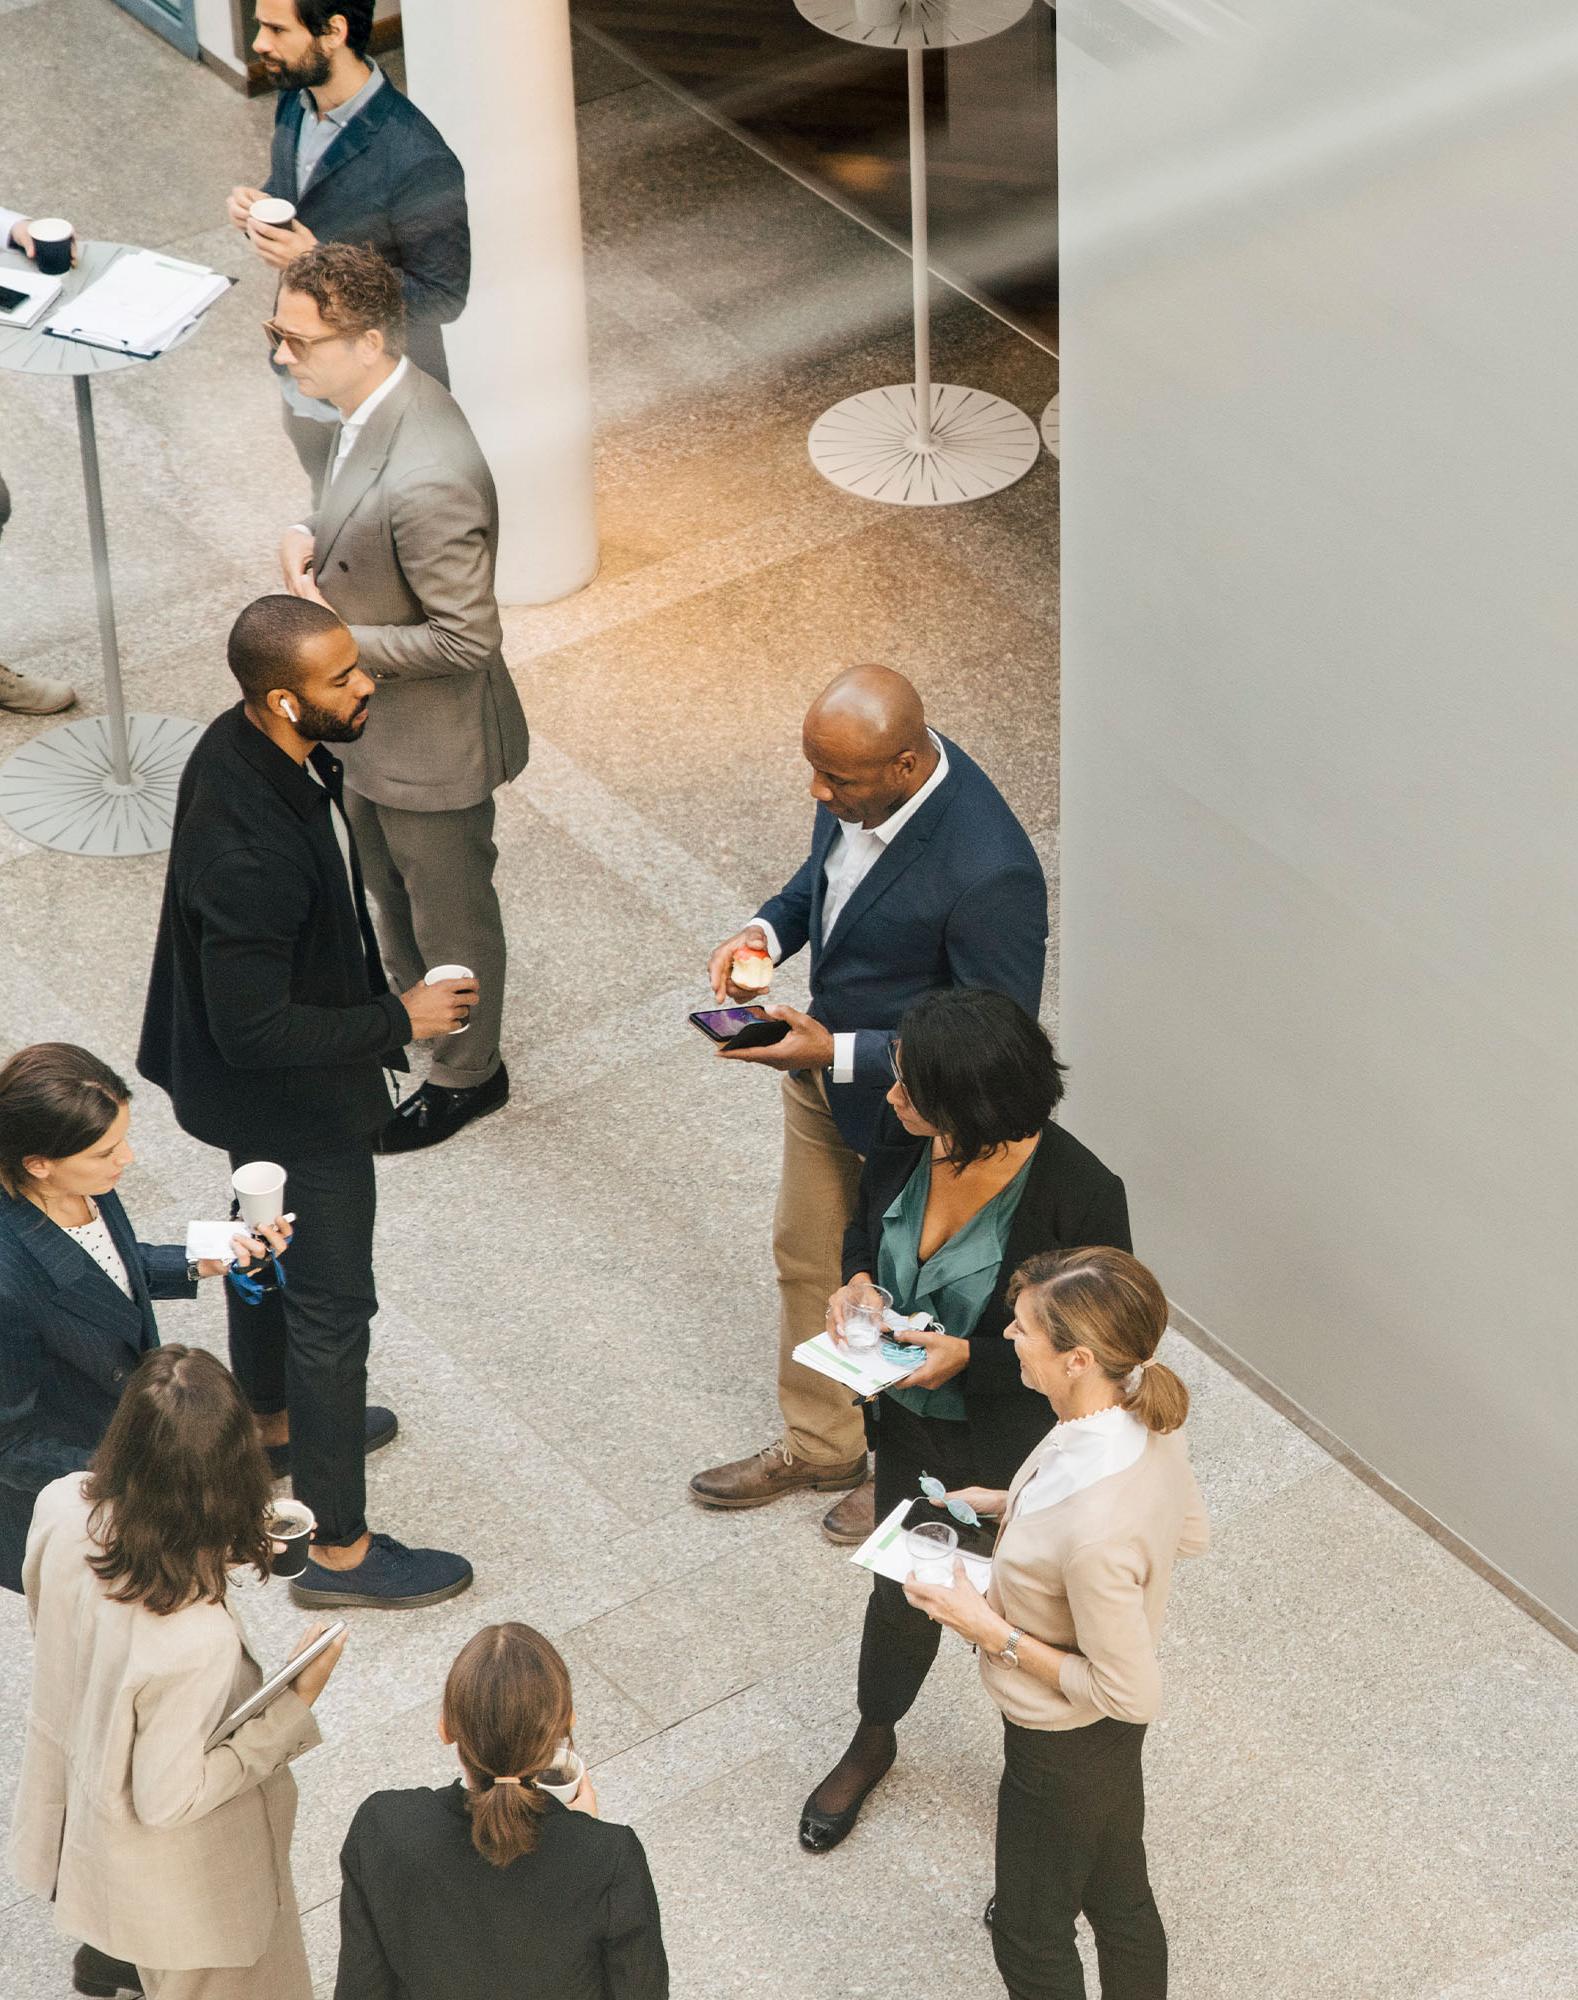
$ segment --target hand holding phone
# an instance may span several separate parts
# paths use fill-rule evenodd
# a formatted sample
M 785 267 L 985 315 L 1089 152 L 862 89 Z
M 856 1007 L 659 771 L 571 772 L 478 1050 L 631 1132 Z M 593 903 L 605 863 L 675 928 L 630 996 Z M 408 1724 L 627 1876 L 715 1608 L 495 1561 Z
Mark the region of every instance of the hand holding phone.
M 757 1004 L 694 1011 L 687 1018 L 708 1038 L 725 1049 L 734 1049 L 769 1046 L 785 1038 L 791 1030 L 788 1022 L 767 1016 L 765 1009 Z

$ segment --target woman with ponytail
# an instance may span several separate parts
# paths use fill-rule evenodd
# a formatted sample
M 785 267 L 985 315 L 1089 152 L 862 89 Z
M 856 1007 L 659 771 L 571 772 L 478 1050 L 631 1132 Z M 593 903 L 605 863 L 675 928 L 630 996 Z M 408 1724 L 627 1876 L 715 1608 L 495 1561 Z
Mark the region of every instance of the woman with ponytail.
M 541 1994 L 557 2000 L 667 2000 L 669 1982 L 656 1897 L 641 1842 L 630 1828 L 601 1823 L 591 1779 L 585 1773 L 567 1804 L 536 1782 L 563 1765 L 575 1717 L 568 1671 L 554 1646 L 533 1628 L 514 1622 L 485 1627 L 456 1656 L 446 1683 L 438 1735 L 456 1751 L 463 1776 L 447 1788 L 377 1792 L 359 1807 L 342 1850 L 341 1941 L 335 2000 L 495 2000 L 503 1994 Z
M 976 1646 L 986 1690 L 1004 1714 L 1005 1767 L 999 1790 L 995 1896 L 988 1908 L 997 1965 L 1012 2000 L 1085 2000 L 1074 1918 L 1083 1910 L 1095 1934 L 1104 2000 L 1165 2000 L 1167 1943 L 1145 1868 L 1141 1748 L 1161 1695 L 1156 1650 L 1176 1557 L 1204 1552 L 1209 1530 L 1183 1436 L 1189 1393 L 1156 1352 L 1167 1322 L 1167 1302 L 1153 1274 L 1123 1250 L 1090 1247 L 1034 1257 L 1013 1274 L 1009 1329 L 1023 1379 L 1049 1401 L 1058 1421 L 1003 1492 L 974 1486 L 947 1495 L 1001 1521 L 987 1593 L 976 1592 L 958 1564 L 952 1586 L 905 1585 L 911 1603 Z

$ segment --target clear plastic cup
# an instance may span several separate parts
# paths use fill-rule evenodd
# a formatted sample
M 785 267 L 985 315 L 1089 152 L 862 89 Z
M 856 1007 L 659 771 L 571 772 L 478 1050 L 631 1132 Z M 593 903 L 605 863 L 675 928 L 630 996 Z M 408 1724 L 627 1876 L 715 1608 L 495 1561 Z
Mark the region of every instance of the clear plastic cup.
M 842 1329 L 845 1340 L 852 1351 L 872 1352 L 877 1349 L 886 1330 L 885 1313 L 892 1305 L 892 1295 L 881 1286 L 869 1286 L 861 1302 L 845 1312 Z
M 917 1581 L 928 1584 L 949 1585 L 954 1581 L 954 1565 L 958 1544 L 957 1532 L 950 1526 L 940 1522 L 923 1522 L 906 1530 L 906 1546 Z

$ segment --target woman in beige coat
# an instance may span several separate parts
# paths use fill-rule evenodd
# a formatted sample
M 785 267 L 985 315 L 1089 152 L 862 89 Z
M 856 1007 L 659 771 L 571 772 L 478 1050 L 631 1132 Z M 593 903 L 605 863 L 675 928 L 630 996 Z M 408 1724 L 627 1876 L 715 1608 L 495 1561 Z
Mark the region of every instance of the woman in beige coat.
M 25 1889 L 54 1903 L 57 1925 L 115 1959 L 133 1962 L 149 2000 L 310 2000 L 311 1987 L 287 1858 L 296 1803 L 288 1761 L 320 1740 L 310 1711 L 341 1649 L 333 1646 L 278 1699 L 212 1751 L 203 1747 L 210 1732 L 263 1678 L 227 1596 L 227 1570 L 247 1566 L 268 1577 L 270 1474 L 249 1409 L 227 1370 L 208 1353 L 173 1345 L 149 1353 L 134 1373 L 89 1470 L 47 1485 L 36 1504 L 24 1565 L 24 1585 L 35 1636 L 34 1675 L 11 1850 L 12 1867 Z
M 946 1496 L 1000 1522 L 987 1593 L 976 1592 L 957 1563 L 951 1587 L 906 1582 L 909 1601 L 970 1641 L 978 1650 L 983 1683 L 1004 1717 L 1004 1771 L 999 1790 L 995 1899 L 989 1911 L 997 1966 L 1012 2000 L 1084 2000 L 1085 1984 L 1075 1940 L 1075 1917 L 1083 1911 L 1096 1939 L 1103 2000 L 1165 2000 L 1168 1945 L 1146 1871 L 1141 1750 L 1161 1695 L 1156 1651 L 1176 1558 L 1205 1550 L 1208 1524 L 1183 1437 L 1188 1390 L 1154 1355 L 1167 1323 L 1167 1302 L 1153 1274 L 1123 1250 L 1088 1247 L 1034 1257 L 1016 1272 L 1008 1293 L 1016 1314 L 1009 1329 L 1024 1381 L 1047 1398 L 1059 1421 L 1021 1466 L 1007 1493 L 974 1486 Z

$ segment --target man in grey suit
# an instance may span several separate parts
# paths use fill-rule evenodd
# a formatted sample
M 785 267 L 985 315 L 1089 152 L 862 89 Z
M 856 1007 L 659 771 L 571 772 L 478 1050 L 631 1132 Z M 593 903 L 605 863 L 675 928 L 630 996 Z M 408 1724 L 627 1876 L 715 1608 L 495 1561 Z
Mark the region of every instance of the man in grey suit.
M 404 308 L 398 275 L 372 250 L 349 244 L 321 244 L 288 266 L 270 329 L 280 359 L 305 393 L 332 402 L 342 418 L 314 515 L 284 535 L 280 558 L 288 590 L 328 604 L 348 625 L 379 691 L 360 742 L 345 745 L 345 799 L 388 968 L 401 991 L 438 965 L 461 964 L 477 977 L 481 993 L 467 1026 L 440 1046 L 427 1083 L 401 1104 L 378 1141 L 381 1152 L 405 1152 L 437 1143 L 508 1099 L 508 1076 L 499 1051 L 507 952 L 494 877 L 494 791 L 525 767 L 528 728 L 504 658 L 494 580 L 499 518 L 493 480 L 466 419 L 449 392 L 404 356 Z

